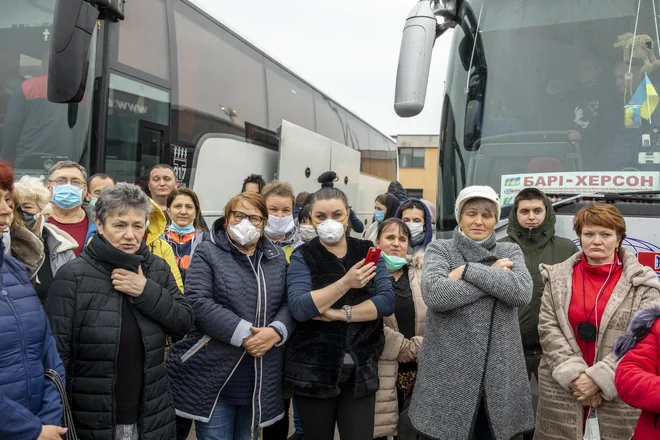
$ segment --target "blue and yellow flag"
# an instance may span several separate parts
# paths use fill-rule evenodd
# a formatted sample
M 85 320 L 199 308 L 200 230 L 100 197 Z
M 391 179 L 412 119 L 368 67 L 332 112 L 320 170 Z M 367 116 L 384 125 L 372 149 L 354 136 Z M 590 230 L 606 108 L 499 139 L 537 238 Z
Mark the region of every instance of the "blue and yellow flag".
M 643 81 L 633 95 L 630 101 L 629 105 L 634 106 L 640 106 L 640 113 L 641 117 L 648 120 L 658 105 L 660 99 L 656 90 L 650 81 L 646 73 L 645 73 Z

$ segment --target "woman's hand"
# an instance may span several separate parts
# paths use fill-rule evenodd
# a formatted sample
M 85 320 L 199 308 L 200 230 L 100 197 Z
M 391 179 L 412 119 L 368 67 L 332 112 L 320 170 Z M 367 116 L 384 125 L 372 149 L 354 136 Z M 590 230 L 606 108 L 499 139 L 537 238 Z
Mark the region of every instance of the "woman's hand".
M 338 321 L 345 322 L 347 319 L 346 312 L 342 309 L 336 309 L 330 308 L 324 313 L 312 319 L 325 322 L 333 322 Z
M 448 278 L 452 280 L 458 280 L 462 279 L 464 271 L 466 266 L 462 265 L 455 269 L 451 272 L 448 274 Z
M 345 293 L 350 289 L 356 289 L 363 288 L 369 281 L 375 277 L 375 273 L 376 267 L 374 263 L 371 263 L 364 265 L 364 259 L 362 259 L 349 270 L 340 281 L 342 282 L 343 286 L 347 287 L 344 293 Z
M 41 432 L 37 440 L 61 440 L 61 437 L 65 435 L 68 430 L 69 429 L 53 425 L 43 425 Z
M 269 327 L 259 328 L 251 327 L 250 330 L 253 334 L 243 342 L 243 347 L 247 350 L 249 354 L 256 358 L 260 358 L 276 344 L 281 341 L 280 335 L 273 329 Z
M 135 297 L 140 296 L 144 290 L 147 281 L 140 266 L 137 273 L 122 269 L 115 269 L 112 273 L 111 278 L 114 289 L 122 293 Z
M 603 405 L 603 399 L 599 392 L 597 394 L 590 399 L 580 402 L 583 406 L 587 407 L 591 407 L 598 408 Z
M 411 349 L 412 341 L 409 339 L 404 339 L 404 341 L 397 360 L 400 363 L 406 363 L 414 361 L 415 357 Z
M 571 389 L 575 398 L 581 403 L 587 403 L 591 401 L 594 397 L 600 393 L 600 389 L 596 383 L 586 374 L 582 373 L 577 379 L 572 382 Z
M 498 260 L 490 266 L 496 269 L 505 270 L 511 270 L 512 266 L 512 262 L 508 259 L 507 258 L 503 258 L 503 259 Z

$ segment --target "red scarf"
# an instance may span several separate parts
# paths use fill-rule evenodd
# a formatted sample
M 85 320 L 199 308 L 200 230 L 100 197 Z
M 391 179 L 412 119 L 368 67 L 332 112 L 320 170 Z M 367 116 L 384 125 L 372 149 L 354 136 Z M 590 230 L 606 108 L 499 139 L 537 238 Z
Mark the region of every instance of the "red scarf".
M 614 263 L 597 266 L 589 265 L 584 254 L 581 261 L 575 265 L 572 280 L 572 295 L 568 313 L 568 318 L 578 344 L 582 352 L 583 358 L 588 365 L 593 366 L 597 340 L 591 341 L 585 341 L 578 336 L 578 327 L 580 323 L 590 322 L 600 330 L 603 314 L 613 291 L 622 274 L 623 264 L 616 253 Z M 601 294 L 596 308 L 596 299 L 602 288 Z

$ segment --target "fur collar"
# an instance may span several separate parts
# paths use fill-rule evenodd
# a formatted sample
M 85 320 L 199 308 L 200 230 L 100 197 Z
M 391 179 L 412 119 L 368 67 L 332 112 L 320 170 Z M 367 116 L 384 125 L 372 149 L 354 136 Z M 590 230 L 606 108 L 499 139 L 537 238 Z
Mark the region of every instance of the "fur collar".
M 628 351 L 634 348 L 636 344 L 647 336 L 651 328 L 660 317 L 660 306 L 655 306 L 643 310 L 637 311 L 630 322 L 627 329 L 627 334 L 619 337 L 614 344 L 614 352 L 618 359 L 622 358 Z
M 11 239 L 11 254 L 26 266 L 30 280 L 34 277 L 38 271 L 45 258 L 44 249 L 44 245 L 40 239 L 26 228 L 15 223 L 10 229 Z

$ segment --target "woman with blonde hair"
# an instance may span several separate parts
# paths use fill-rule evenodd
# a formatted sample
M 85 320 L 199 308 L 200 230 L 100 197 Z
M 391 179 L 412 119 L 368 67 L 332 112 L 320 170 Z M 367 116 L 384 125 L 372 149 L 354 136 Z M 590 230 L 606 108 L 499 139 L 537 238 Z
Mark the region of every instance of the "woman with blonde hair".
M 43 212 L 49 205 L 51 195 L 41 179 L 29 176 L 24 176 L 14 185 L 15 215 L 10 232 L 15 238 L 14 247 L 20 246 L 20 243 L 24 243 L 23 249 L 33 249 L 33 254 L 37 251 L 38 257 L 34 266 L 34 276 L 35 289 L 40 300 L 44 302 L 53 279 L 61 267 L 75 258 L 74 250 L 79 246 L 73 237 L 53 224 L 48 222 Z M 25 228 L 29 229 L 32 233 L 28 232 Z
M 618 362 L 612 348 L 618 336 L 622 335 L 635 312 L 660 303 L 660 284 L 654 271 L 638 262 L 636 256 L 621 247 L 626 235 L 626 223 L 620 212 L 613 205 L 595 204 L 581 209 L 574 218 L 574 228 L 583 250 L 562 263 L 551 266 L 540 265 L 545 286 L 539 319 L 539 332 L 543 355 L 539 368 L 539 401 L 534 439 L 539 440 L 563 438 L 577 439 L 599 430 L 601 440 L 622 440 L 632 436 L 640 412 L 630 407 L 619 398 L 614 381 Z

